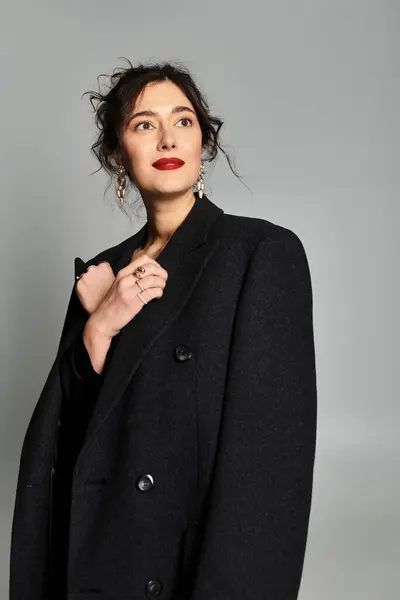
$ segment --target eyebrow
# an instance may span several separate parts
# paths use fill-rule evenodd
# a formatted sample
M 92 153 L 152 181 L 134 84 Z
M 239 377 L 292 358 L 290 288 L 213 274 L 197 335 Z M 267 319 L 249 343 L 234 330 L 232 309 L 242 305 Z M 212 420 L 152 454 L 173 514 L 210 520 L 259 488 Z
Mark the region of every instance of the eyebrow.
M 141 116 L 157 117 L 158 113 L 156 111 L 148 110 L 142 110 L 144 111 L 137 112 L 132 115 L 129 119 L 127 124 L 128 124 L 135 118 Z M 185 112 L 188 111 L 195 115 L 196 117 L 196 114 L 192 109 L 187 106 L 181 105 L 177 105 L 179 106 L 174 106 L 171 111 L 172 114 L 177 113 Z

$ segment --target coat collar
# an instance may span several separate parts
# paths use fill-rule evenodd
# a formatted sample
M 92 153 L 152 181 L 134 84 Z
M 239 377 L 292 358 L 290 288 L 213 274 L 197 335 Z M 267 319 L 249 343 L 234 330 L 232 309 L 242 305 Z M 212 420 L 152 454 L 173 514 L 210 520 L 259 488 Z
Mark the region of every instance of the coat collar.
M 187 216 L 171 237 L 167 244 L 156 260 L 165 268 L 168 270 L 166 265 L 173 268 L 179 255 L 190 251 L 201 245 L 206 241 L 209 228 L 217 217 L 219 217 L 224 211 L 205 196 L 200 199 L 195 192 L 195 202 Z M 130 263 L 133 251 L 139 246 L 143 245 L 147 237 L 148 223 L 147 221 L 140 230 L 125 242 L 119 255 L 114 260 L 110 259 L 110 263 L 113 269 L 115 275 L 117 275 L 118 271 Z
M 207 235 L 211 226 L 224 212 L 204 195 L 201 199 L 195 194 L 195 202 L 191 210 L 172 236 L 163 250 L 156 260 L 168 273 L 168 280 L 162 297 L 149 302 L 123 329 L 113 340 L 106 363 L 104 374 L 104 382 L 99 394 L 87 431 L 85 443 L 78 458 L 76 467 L 79 472 L 82 458 L 96 433 L 120 401 L 129 383 L 146 354 L 166 328 L 172 324 L 188 301 L 203 271 L 219 244 L 218 238 Z M 147 234 L 147 222 L 137 233 L 127 240 L 120 252 L 114 259 L 108 259 L 116 275 L 121 268 L 129 264 L 134 249 L 145 241 Z

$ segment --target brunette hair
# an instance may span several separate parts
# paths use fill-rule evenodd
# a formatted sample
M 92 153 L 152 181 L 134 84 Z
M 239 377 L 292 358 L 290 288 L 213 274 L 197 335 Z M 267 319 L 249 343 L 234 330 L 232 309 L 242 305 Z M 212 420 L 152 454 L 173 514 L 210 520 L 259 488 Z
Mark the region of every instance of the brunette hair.
M 223 124 L 223 119 L 211 114 L 205 95 L 201 92 L 187 68 L 175 61 L 153 62 L 146 64 L 140 63 L 135 66 L 126 58 L 129 66 L 125 68 L 116 68 L 111 75 L 100 74 L 97 78 L 98 83 L 100 77 L 109 77 L 109 86 L 105 93 L 93 91 L 84 92 L 83 96 L 89 93 L 89 98 L 95 114 L 95 122 L 100 134 L 90 148 L 101 165 L 94 173 L 103 168 L 109 176 L 110 180 L 106 190 L 111 185 L 113 178 L 117 173 L 117 163 L 121 156 L 119 132 L 128 118 L 137 98 L 142 90 L 148 83 L 169 80 L 179 86 L 194 107 L 200 126 L 202 134 L 202 147 L 207 153 L 203 160 L 212 164 L 220 150 L 225 156 L 231 170 L 237 178 L 241 179 L 232 165 L 232 161 L 220 142 L 220 130 Z M 134 184 L 128 172 L 128 179 L 134 188 Z

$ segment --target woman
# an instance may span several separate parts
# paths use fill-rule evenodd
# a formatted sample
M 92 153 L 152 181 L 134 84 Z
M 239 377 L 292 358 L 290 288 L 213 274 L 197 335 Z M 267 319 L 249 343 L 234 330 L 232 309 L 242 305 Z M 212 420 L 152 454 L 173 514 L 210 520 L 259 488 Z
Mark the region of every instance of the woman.
M 107 94 L 92 93 L 100 133 L 93 149 L 108 174 L 116 176 L 118 200 L 123 207 L 127 182 L 138 190 L 147 211 L 147 222 L 135 235 L 93 257 L 81 268 L 76 260 L 76 283 L 72 291 L 56 357 L 28 427 L 22 450 L 12 532 L 9 600 L 75 599 L 118 600 L 160 597 L 173 600 L 234 600 L 253 599 L 294 600 L 299 593 L 311 504 L 316 435 L 316 384 L 310 273 L 303 245 L 294 232 L 263 219 L 227 214 L 203 194 L 204 161 L 216 158 L 222 121 L 210 115 L 208 105 L 187 70 L 167 63 L 125 68 L 114 74 Z

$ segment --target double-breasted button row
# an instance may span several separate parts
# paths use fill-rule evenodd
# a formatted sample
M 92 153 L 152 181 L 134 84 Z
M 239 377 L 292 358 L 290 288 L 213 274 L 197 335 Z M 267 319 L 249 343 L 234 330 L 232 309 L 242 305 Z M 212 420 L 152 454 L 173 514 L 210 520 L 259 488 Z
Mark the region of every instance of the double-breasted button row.
M 174 356 L 177 361 L 181 362 L 189 360 L 192 356 L 192 352 L 190 348 L 184 344 L 180 344 L 175 347 L 174 352 Z
M 154 477 L 150 474 L 142 474 L 137 478 L 136 483 L 137 488 L 142 492 L 147 492 L 153 489 L 154 485 Z M 160 595 L 163 587 L 161 581 L 157 580 L 150 580 L 146 586 L 146 596 L 151 599 Z
M 152 475 L 150 474 L 142 474 L 137 478 L 136 483 L 137 488 L 142 492 L 147 492 L 153 489 L 154 485 L 154 479 Z
M 142 492 L 148 492 L 154 488 L 154 479 L 152 475 L 147 473 L 139 476 L 136 481 L 137 488 Z M 192 356 L 192 352 L 190 348 L 184 344 L 180 344 L 175 347 L 173 354 L 176 361 L 183 362 L 189 360 Z M 146 586 L 146 596 L 149 598 L 154 598 L 160 595 L 163 587 L 161 581 L 157 580 L 150 580 Z

